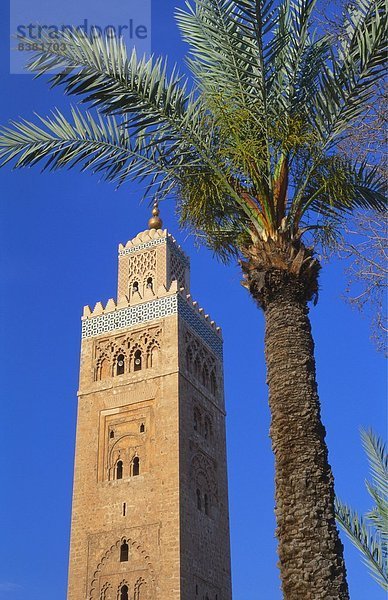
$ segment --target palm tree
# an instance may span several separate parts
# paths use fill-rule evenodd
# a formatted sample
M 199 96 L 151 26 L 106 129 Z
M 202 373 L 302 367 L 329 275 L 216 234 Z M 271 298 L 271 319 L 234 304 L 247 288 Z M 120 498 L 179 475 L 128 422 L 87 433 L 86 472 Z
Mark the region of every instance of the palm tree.
M 366 487 L 375 505 L 364 517 L 360 517 L 357 512 L 336 498 L 335 503 L 336 519 L 354 545 L 361 551 L 364 561 L 370 570 L 373 577 L 384 590 L 388 591 L 388 566 L 387 562 L 388 556 L 388 456 L 384 442 L 370 430 L 368 431 L 362 430 L 361 435 L 364 448 L 367 455 L 373 483 L 366 481 Z
M 337 49 L 329 37 L 311 32 L 315 0 L 195 0 L 177 11 L 177 22 L 190 48 L 187 63 L 192 75 L 187 79 L 161 59 L 138 58 L 135 52 L 128 56 L 123 42 L 115 39 L 88 39 L 82 32 L 66 31 L 59 46 L 50 44 L 33 56 L 28 67 L 38 75 L 50 73 L 52 86 L 62 85 L 66 93 L 80 98 L 92 108 L 89 112 L 73 107 L 70 119 L 57 110 L 38 124 L 26 121 L 15 122 L 1 131 L 0 159 L 23 168 L 43 161 L 44 169 L 80 166 L 119 184 L 133 178 L 145 182 L 146 193 L 161 199 L 174 196 L 182 225 L 191 227 L 222 260 L 239 259 L 244 277 L 244 284 L 265 315 L 269 400 L 272 415 L 271 434 L 276 463 L 276 507 L 278 547 L 283 592 L 286 600 L 348 598 L 343 552 L 335 522 L 333 481 L 320 413 L 308 303 L 317 300 L 320 265 L 313 244 L 330 237 L 353 208 L 383 208 L 383 179 L 365 162 L 345 159 L 336 149 L 360 117 L 383 67 L 386 20 L 383 0 L 355 0 L 346 20 L 345 33 Z

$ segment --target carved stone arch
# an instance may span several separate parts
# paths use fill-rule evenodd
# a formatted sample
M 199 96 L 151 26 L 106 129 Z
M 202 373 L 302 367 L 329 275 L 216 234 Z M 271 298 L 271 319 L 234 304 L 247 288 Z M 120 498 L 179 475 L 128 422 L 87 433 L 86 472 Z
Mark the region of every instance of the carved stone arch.
M 130 597 L 129 593 L 130 591 L 130 586 L 128 581 L 124 578 L 119 584 L 117 588 L 117 595 L 116 593 L 117 600 L 121 600 L 122 589 L 124 585 L 125 586 L 127 587 L 128 595 L 128 600 L 132 600 Z
M 148 293 L 149 294 L 153 296 L 155 295 L 156 281 L 156 275 L 154 271 L 150 270 L 145 272 L 142 282 L 143 286 L 143 293 L 145 297 Z M 153 287 L 149 288 L 148 283 L 151 278 L 152 280 L 152 286 Z
M 208 491 L 213 499 L 216 501 L 218 500 L 218 489 L 214 463 L 203 454 L 198 452 L 193 458 L 191 464 L 191 478 L 195 486 L 200 478 L 204 477 L 206 481 Z
M 204 418 L 203 428 L 204 438 L 210 440 L 213 436 L 213 423 L 211 418 L 207 413 Z
M 214 396 L 216 396 L 217 392 L 217 381 L 216 368 L 214 367 L 211 371 L 209 377 L 209 389 L 210 393 Z
M 191 373 L 193 369 L 193 364 L 194 354 L 193 349 L 191 345 L 189 345 L 186 350 L 186 357 L 185 355 L 186 361 L 186 369 L 188 373 Z
M 143 563 L 148 572 L 147 581 L 149 580 L 151 598 L 155 585 L 155 573 L 149 554 L 138 541 L 129 536 L 123 536 L 120 538 L 115 540 L 106 551 L 101 558 L 97 565 L 97 567 L 93 574 L 91 579 L 88 600 L 99 600 L 99 581 L 105 570 L 109 570 L 110 562 L 117 563 L 121 545 L 125 540 L 129 547 L 129 564 L 131 561 L 131 556 L 136 553 L 136 557 Z M 112 566 L 112 575 L 116 572 Z
M 124 360 L 124 364 L 123 373 L 120 374 L 122 374 L 128 372 L 128 360 L 127 351 L 124 346 L 124 345 L 117 346 L 115 345 L 113 350 L 112 357 L 112 371 L 114 376 L 118 374 L 117 370 L 118 368 L 118 364 L 117 364 L 119 356 L 123 356 Z
M 116 361 L 118 355 L 123 354 L 127 359 L 128 352 L 124 344 L 119 345 L 121 346 L 114 345 L 112 352 L 113 361 Z
M 154 368 L 159 366 L 160 343 L 153 337 L 152 340 L 148 343 L 146 352 L 147 364 L 147 368 Z
M 145 579 L 143 577 L 139 577 L 139 578 L 136 582 L 134 588 L 134 600 L 148 600 L 148 597 L 146 596 L 147 592 L 146 587 L 147 587 L 147 583 Z
M 112 587 L 110 583 L 108 582 L 102 586 L 100 596 L 100 600 L 113 600 L 112 596 L 111 595 Z
M 193 364 L 193 371 L 192 369 L 193 374 L 198 381 L 201 381 L 202 365 L 202 361 L 199 353 L 197 352 L 194 357 Z
M 138 341 L 131 345 L 131 346 L 129 354 L 129 360 L 130 372 L 134 372 L 135 371 L 135 356 L 140 350 L 141 356 L 141 362 L 142 360 L 141 368 L 136 370 L 141 370 L 144 368 L 145 360 L 145 354 L 144 349 L 142 344 Z
M 136 441 L 137 435 L 133 433 L 127 433 L 116 438 L 114 442 L 111 446 L 109 450 L 108 459 L 108 464 L 107 466 L 110 480 L 112 479 L 111 475 L 114 470 L 118 460 L 123 460 L 129 465 L 133 457 L 133 455 L 129 460 L 128 451 L 134 446 L 136 446 L 136 443 L 129 443 L 127 448 L 119 448 L 125 438 L 131 438 Z
M 210 374 L 209 369 L 207 365 L 206 361 L 203 362 L 202 371 L 202 383 L 204 387 L 209 388 L 210 384 Z
M 198 406 L 194 406 L 193 413 L 193 417 L 194 421 L 193 426 L 194 426 L 194 430 L 198 432 L 198 433 L 202 433 L 202 411 Z
M 110 378 L 112 375 L 112 369 L 110 357 L 106 353 L 102 353 L 97 360 L 95 370 L 95 381 L 101 381 Z
M 137 273 L 130 278 L 128 286 L 128 296 L 131 302 L 132 299 L 137 300 L 143 298 L 142 279 L 142 278 L 141 274 Z M 136 286 L 137 283 L 137 288 Z

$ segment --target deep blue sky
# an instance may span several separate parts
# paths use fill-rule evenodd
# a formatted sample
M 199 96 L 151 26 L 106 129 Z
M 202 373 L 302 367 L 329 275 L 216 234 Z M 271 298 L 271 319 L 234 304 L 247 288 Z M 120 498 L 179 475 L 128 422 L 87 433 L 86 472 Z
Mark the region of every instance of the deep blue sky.
M 132 184 L 116 192 L 112 186 L 99 182 L 97 177 L 70 172 L 41 175 L 38 169 L 13 172 L 8 167 L 0 172 L 0 250 L 1 254 L 0 335 L 1 404 L 0 469 L 1 492 L 0 499 L 0 600 L 65 600 L 80 337 L 80 317 L 83 306 L 115 295 L 117 246 L 145 228 L 149 210 L 138 202 L 142 191 Z M 225 343 L 225 365 L 234 600 L 280 600 L 273 512 L 273 460 L 268 436 L 269 422 L 263 348 L 263 317 L 239 284 L 240 276 L 236 266 L 221 266 L 205 249 L 195 249 L 192 239 L 178 229 L 173 204 L 162 206 L 165 224 L 192 257 L 192 293 L 223 328 Z M 333 262 L 322 269 L 320 302 L 311 312 L 316 348 L 319 387 L 330 458 L 334 470 L 337 493 L 364 512 L 371 506 L 363 484 L 368 470 L 359 437 L 359 426 L 372 426 L 381 436 L 385 434 L 385 364 L 369 340 L 368 322 L 340 299 L 345 290 L 344 263 Z M 34 111 L 45 114 L 55 105 L 61 107 L 69 104 L 59 91 L 49 92 L 43 80 L 35 81 L 29 76 L 9 75 L 8 27 L 9 15 L 5 0 L 0 6 L 0 123 L 21 116 L 29 118 Z M 178 0 L 153 1 L 153 50 L 179 62 L 185 52 L 173 20 L 173 7 L 184 3 Z M 382 600 L 386 596 L 371 580 L 356 551 L 345 541 L 352 600 Z

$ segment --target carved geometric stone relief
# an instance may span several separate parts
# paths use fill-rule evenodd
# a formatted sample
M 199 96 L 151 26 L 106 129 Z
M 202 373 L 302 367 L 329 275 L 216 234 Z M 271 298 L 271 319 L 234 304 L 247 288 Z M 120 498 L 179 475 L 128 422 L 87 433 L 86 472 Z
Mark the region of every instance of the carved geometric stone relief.
M 94 380 L 99 381 L 133 372 L 143 371 L 146 369 L 156 368 L 159 366 L 162 328 L 159 326 L 150 326 L 150 327 L 103 339 L 96 341 L 94 347 Z
M 222 340 L 208 323 L 191 307 L 187 301 L 178 294 L 174 294 L 137 305 L 131 307 L 127 307 L 91 318 L 87 318 L 82 321 L 82 338 L 86 338 L 98 336 L 104 333 L 108 333 L 170 316 L 178 313 L 182 318 L 211 349 L 222 359 L 223 349 L 223 345 Z
M 199 339 L 194 336 L 187 328 L 184 334 L 185 350 L 185 366 L 187 374 L 193 377 L 196 382 L 201 384 L 205 388 L 215 397 L 217 394 L 217 382 L 218 376 L 216 360 Z
M 102 411 L 100 415 L 98 461 L 98 481 L 116 481 L 119 485 L 122 481 L 130 482 L 133 477 L 146 474 L 150 468 L 150 441 L 153 429 L 152 405 L 149 401 L 146 406 L 142 406 L 138 408 L 130 407 L 122 407 L 118 410 Z
M 132 532 L 117 539 L 100 556 L 98 563 L 92 575 L 89 589 L 88 600 L 120 600 L 120 592 L 124 587 L 128 593 L 128 600 L 153 600 L 155 580 L 154 570 L 149 556 L 147 552 L 138 541 Z M 123 543 L 127 546 L 128 555 L 125 561 L 120 560 L 120 553 Z

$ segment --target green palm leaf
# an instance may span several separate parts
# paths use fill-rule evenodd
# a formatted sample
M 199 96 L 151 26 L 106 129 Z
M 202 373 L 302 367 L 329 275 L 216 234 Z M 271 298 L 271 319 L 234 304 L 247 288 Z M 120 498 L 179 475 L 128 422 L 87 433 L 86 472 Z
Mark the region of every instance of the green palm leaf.
M 160 189 L 170 183 L 170 166 L 163 156 L 155 149 L 145 147 L 141 139 L 131 140 L 127 130 L 115 117 L 95 118 L 88 112 L 83 113 L 72 107 L 72 121 L 67 120 L 63 114 L 57 110 L 49 118 L 39 118 L 44 128 L 27 121 L 12 123 L 10 128 L 4 128 L 0 137 L 0 162 L 2 166 L 13 160 L 16 168 L 31 166 L 43 161 L 43 169 L 55 170 L 61 168 L 79 166 L 82 171 L 90 170 L 95 173 L 101 173 L 105 179 L 120 183 L 128 177 L 143 179 L 158 176 Z
M 338 522 L 344 530 L 354 545 L 361 551 L 364 562 L 370 570 L 373 577 L 382 588 L 388 591 L 388 575 L 386 561 L 386 551 L 384 552 L 379 536 L 372 533 L 370 529 L 359 515 L 345 504 L 344 504 L 337 498 L 335 502 L 336 518 Z
M 352 509 L 338 499 L 335 502 L 336 519 L 345 531 L 352 542 L 361 552 L 365 563 L 370 570 L 373 577 L 382 588 L 388 591 L 388 567 L 387 563 L 388 547 L 388 459 L 385 443 L 370 430 L 368 431 L 362 430 L 361 434 L 363 446 L 366 452 L 373 480 L 373 485 L 366 481 L 367 489 L 375 503 L 375 507 L 362 518 Z
M 73 112 L 73 126 L 76 139 L 72 141 L 62 139 L 70 124 L 58 117 L 43 121 L 55 139 L 45 140 L 41 128 L 23 122 L 3 130 L 0 146 L 4 161 L 16 160 L 17 167 L 40 162 L 46 152 L 52 167 L 87 165 L 87 153 L 91 152 L 91 167 L 103 171 L 106 178 L 122 181 L 139 176 L 163 195 L 178 191 L 178 204 L 183 209 L 182 221 L 200 229 L 211 246 L 211 236 L 216 234 L 218 249 L 224 236 L 229 249 L 234 230 L 234 251 L 238 251 L 242 232 L 250 231 L 252 237 L 276 238 L 279 229 L 295 237 L 307 218 L 309 227 L 322 227 L 322 218 L 338 224 L 343 216 L 356 207 L 381 209 L 385 203 L 383 183 L 376 169 L 358 161 L 348 162 L 336 154 L 335 146 L 361 114 L 382 71 L 387 24 L 382 0 L 358 0 L 345 25 L 346 35 L 338 51 L 333 51 L 330 38 L 313 36 L 311 28 L 315 0 L 282 0 L 279 4 L 271 0 L 194 0 L 176 12 L 178 24 L 190 50 L 188 60 L 193 79 L 184 79 L 174 67 L 171 71 L 165 59 L 139 58 L 134 51 L 129 57 L 122 39 L 89 38 L 82 32 L 66 30 L 59 46 L 48 45 L 33 56 L 28 66 L 37 75 L 50 74 L 51 86 L 62 85 L 66 93 L 77 97 L 99 114 L 95 117 Z M 115 143 L 110 155 L 101 134 L 111 131 L 114 121 Z M 217 231 L 207 226 L 212 214 L 217 221 L 222 211 L 227 215 Z M 190 186 L 202 190 L 203 198 L 189 190 Z M 197 204 L 208 219 L 198 219 Z M 81 129 L 88 130 L 88 140 L 81 140 Z M 242 228 L 237 225 L 237 215 L 242 219 Z M 116 147 L 118 139 L 124 147 Z

